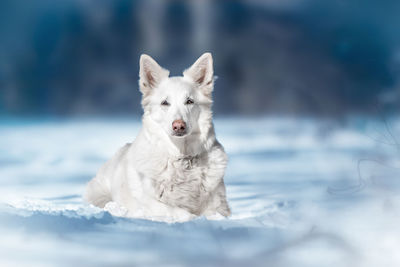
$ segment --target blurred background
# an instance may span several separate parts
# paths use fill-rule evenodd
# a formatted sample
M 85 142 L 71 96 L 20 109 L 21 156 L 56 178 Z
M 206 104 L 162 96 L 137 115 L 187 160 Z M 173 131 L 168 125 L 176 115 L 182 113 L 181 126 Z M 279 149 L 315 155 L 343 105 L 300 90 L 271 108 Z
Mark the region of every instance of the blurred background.
M 216 73 L 218 79 L 214 95 L 215 99 L 214 111 L 218 115 L 286 114 L 328 116 L 342 116 L 349 113 L 374 114 L 385 111 L 398 112 L 400 67 L 400 18 L 399 14 L 400 2 L 393 0 L 374 1 L 370 0 L 335 1 L 321 0 L 180 1 L 140 0 L 101 0 L 97 1 L 81 0 L 38 0 L 34 1 L 4 0 L 0 2 L 0 115 L 39 116 L 122 115 L 141 114 L 140 97 L 137 86 L 139 57 L 141 53 L 149 54 L 174 75 L 179 75 L 205 51 L 213 52 Z
M 0 0 L 0 266 L 195 266 L 354 267 L 400 267 L 400 118 L 400 1 L 396 0 L 220 0 L 179 1 L 175 0 Z M 179 75 L 206 51 L 213 52 L 216 81 L 214 96 L 215 127 L 218 138 L 229 156 L 229 163 L 224 178 L 232 217 L 212 222 L 202 217 L 187 223 L 168 224 L 148 220 L 116 217 L 103 210 L 87 204 L 81 199 L 86 184 L 120 147 L 134 139 L 140 129 L 141 97 L 138 88 L 139 57 L 143 53 L 149 54 L 174 75 Z

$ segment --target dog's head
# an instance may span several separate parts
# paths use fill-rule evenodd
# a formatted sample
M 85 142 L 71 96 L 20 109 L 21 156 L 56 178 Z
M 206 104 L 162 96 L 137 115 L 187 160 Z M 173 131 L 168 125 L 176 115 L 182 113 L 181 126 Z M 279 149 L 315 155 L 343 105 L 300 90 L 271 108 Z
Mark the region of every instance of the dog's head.
M 144 111 L 144 116 L 148 116 L 169 136 L 173 138 L 185 137 L 193 133 L 200 132 L 205 125 L 211 123 L 211 108 L 212 100 L 211 96 L 213 88 L 214 79 L 213 74 L 213 61 L 210 53 L 205 53 L 189 68 L 183 72 L 183 76 L 175 77 L 169 77 L 169 71 L 160 67 L 154 59 L 147 55 L 143 54 L 140 59 L 139 87 L 142 94 L 142 104 Z

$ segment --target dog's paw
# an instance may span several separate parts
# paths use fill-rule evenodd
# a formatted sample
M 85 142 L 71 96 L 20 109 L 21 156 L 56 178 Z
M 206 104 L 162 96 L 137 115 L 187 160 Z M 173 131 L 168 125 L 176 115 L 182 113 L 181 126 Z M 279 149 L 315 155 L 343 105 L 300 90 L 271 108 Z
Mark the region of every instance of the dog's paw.
M 212 215 L 207 215 L 205 216 L 207 220 L 222 220 L 226 218 L 226 217 L 218 213 L 216 213 Z
M 104 210 L 109 212 L 111 215 L 120 217 L 127 216 L 125 215 L 129 212 L 128 211 L 125 207 L 119 205 L 115 202 L 111 201 L 112 202 L 109 202 L 105 205 Z
M 184 222 L 189 221 L 195 218 L 197 216 L 183 209 L 179 208 L 174 208 L 174 209 L 170 211 L 169 216 L 171 218 L 171 222 Z

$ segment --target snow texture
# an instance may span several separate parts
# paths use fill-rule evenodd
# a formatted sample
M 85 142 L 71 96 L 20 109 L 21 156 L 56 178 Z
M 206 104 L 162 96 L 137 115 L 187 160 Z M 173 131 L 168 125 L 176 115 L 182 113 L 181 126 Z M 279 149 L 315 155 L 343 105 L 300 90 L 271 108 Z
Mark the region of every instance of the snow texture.
M 138 219 L 130 219 L 112 216 L 106 211 L 83 203 L 81 197 L 86 183 L 93 177 L 100 166 L 122 145 L 133 140 L 140 127 L 139 121 L 125 120 L 20 120 L 2 119 L 0 130 L 0 266 L 245 266 L 335 266 L 367 267 L 372 266 L 400 266 L 400 210 L 399 151 L 395 133 L 400 133 L 400 123 L 394 120 L 389 123 L 366 119 L 351 118 L 341 123 L 325 120 L 276 118 L 226 118 L 215 121 L 217 137 L 225 147 L 230 159 L 225 179 L 228 199 L 233 213 L 230 218 L 210 221 L 200 217 L 190 222 L 170 224 Z

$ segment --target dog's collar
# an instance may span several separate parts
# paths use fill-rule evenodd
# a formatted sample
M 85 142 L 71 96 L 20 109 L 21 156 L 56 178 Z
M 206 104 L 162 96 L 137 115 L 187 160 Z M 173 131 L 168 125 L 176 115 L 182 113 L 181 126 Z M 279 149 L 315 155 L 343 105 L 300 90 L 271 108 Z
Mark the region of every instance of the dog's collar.
M 201 154 L 196 154 L 198 155 L 186 155 L 176 156 L 175 159 L 176 161 L 180 162 L 184 165 L 186 169 L 192 169 L 195 162 L 199 159 Z

